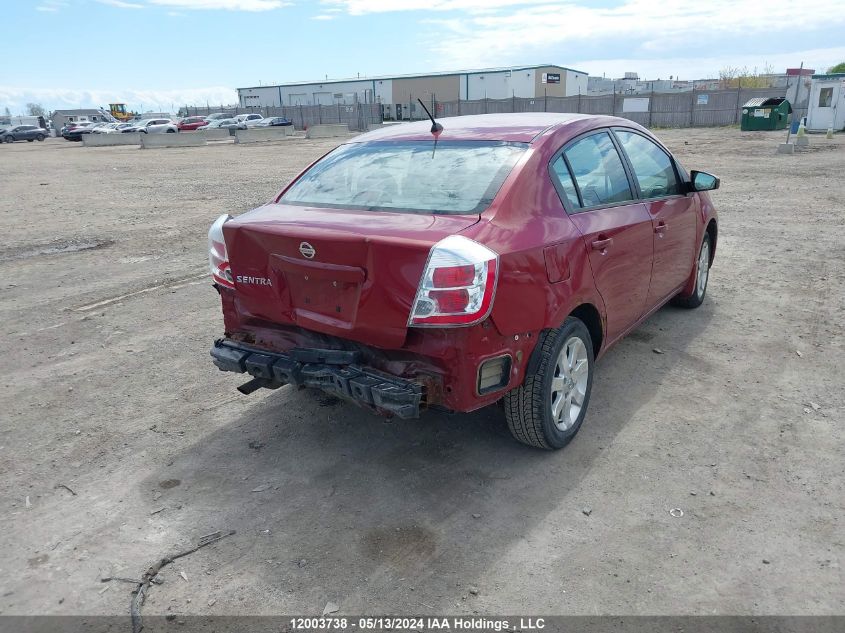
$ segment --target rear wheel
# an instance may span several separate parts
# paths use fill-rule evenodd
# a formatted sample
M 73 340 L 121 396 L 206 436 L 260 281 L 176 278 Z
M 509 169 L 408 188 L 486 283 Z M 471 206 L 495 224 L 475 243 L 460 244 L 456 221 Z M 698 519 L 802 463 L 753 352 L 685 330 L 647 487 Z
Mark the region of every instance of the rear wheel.
M 33 139 L 26 139 L 28 143 L 29 142 L 33 142 L 35 140 Z
M 45 136 L 43 134 L 39 134 L 36 136 L 36 140 L 40 142 L 44 141 L 45 140 Z
M 696 283 L 693 292 L 688 296 L 677 296 L 671 301 L 675 305 L 690 309 L 699 307 L 703 302 L 705 297 L 709 276 L 711 245 L 710 233 L 705 232 L 704 238 L 701 245 L 699 255 L 696 261 L 695 276 Z
M 4 142 L 9 143 L 13 143 L 15 139 L 14 138 L 14 137 L 10 135 L 6 135 L 8 136 L 4 137 Z
M 570 442 L 579 430 L 587 411 L 591 390 L 594 360 L 592 340 L 584 323 L 575 317 L 568 317 L 560 329 L 549 333 L 541 344 L 539 366 L 535 374 L 526 377 L 522 385 L 508 392 L 504 398 L 505 415 L 511 432 L 515 439 L 530 446 L 547 449 L 560 449 Z
M 167 129 L 166 133 L 174 133 L 177 131 L 172 129 Z

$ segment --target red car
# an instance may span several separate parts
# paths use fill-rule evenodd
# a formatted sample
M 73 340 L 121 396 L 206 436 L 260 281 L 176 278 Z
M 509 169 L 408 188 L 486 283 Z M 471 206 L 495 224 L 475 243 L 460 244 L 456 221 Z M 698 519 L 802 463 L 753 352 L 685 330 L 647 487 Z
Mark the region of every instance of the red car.
M 448 118 L 430 127 L 426 121 L 393 126 L 354 138 L 310 165 L 271 202 L 237 218 L 221 215 L 209 231 L 211 271 L 222 302 L 225 334 L 210 351 L 219 369 L 250 374 L 242 393 L 288 384 L 320 388 L 384 414 L 413 419 L 430 407 L 466 412 L 501 401 L 512 433 L 521 442 L 546 449 L 561 448 L 578 432 L 587 411 L 596 358 L 668 301 L 693 309 L 703 302 L 717 241 L 717 215 L 707 191 L 718 188 L 719 179 L 705 172 L 687 171 L 649 131 L 630 121 L 615 117 L 566 114 L 525 113 Z
M 203 117 L 195 116 L 193 117 L 187 117 L 180 120 L 177 124 L 178 131 L 193 131 L 208 125 L 210 123 Z

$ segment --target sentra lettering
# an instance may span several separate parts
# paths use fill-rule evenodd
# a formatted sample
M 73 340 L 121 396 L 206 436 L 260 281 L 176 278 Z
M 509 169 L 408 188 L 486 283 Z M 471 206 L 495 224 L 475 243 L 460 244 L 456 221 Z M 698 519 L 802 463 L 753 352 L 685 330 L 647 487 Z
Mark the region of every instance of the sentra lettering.
M 258 277 L 242 275 L 237 275 L 236 278 L 237 283 L 244 284 L 261 285 L 268 286 L 272 286 L 272 281 L 268 278 L 262 277 Z

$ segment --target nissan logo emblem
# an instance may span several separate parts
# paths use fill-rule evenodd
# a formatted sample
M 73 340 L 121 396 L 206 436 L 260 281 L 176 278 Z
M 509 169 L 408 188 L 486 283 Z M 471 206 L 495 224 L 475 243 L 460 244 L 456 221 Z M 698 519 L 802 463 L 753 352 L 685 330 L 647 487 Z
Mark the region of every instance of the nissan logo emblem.
M 313 259 L 316 253 L 315 249 L 312 245 L 307 242 L 302 242 L 299 246 L 299 250 L 302 256 L 309 259 Z

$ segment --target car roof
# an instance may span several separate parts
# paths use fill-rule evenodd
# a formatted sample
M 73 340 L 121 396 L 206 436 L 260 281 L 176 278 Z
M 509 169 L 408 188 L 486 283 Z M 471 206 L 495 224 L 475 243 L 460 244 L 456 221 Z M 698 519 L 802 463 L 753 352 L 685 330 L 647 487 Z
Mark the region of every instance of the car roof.
M 439 140 L 480 140 L 522 142 L 530 142 L 548 129 L 579 122 L 590 124 L 591 119 L 597 126 L 619 124 L 630 125 L 630 121 L 614 117 L 567 113 L 513 113 L 472 115 L 444 118 L 437 120 L 444 128 Z M 390 124 L 355 138 L 353 142 L 363 142 L 389 140 L 431 140 L 431 122 L 427 120 L 408 123 Z

